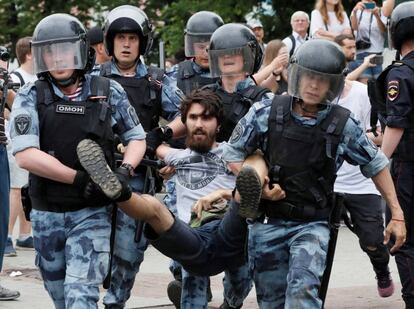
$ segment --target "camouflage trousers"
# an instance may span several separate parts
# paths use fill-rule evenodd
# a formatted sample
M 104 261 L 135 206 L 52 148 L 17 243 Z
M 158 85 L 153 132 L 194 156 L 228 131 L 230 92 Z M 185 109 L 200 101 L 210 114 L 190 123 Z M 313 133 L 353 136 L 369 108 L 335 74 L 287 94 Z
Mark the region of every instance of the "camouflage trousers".
M 238 307 L 242 305 L 244 300 L 250 292 L 253 284 L 248 265 L 246 264 L 232 270 L 226 270 L 223 280 L 224 294 L 224 298 L 231 307 Z M 195 276 L 182 269 L 182 284 L 181 305 L 181 309 L 208 309 L 207 292 L 209 281 L 209 277 L 205 276 Z
M 53 301 L 56 308 L 97 308 L 97 303 L 99 299 L 99 287 L 107 274 L 109 261 L 110 208 L 102 207 L 100 208 L 86 208 L 72 212 L 59 213 L 43 211 L 33 209 L 31 213 L 31 220 L 33 229 L 34 245 L 36 252 L 36 264 L 40 271 L 46 289 Z
M 253 274 L 259 307 L 263 309 L 289 308 L 297 308 L 306 309 L 321 308 L 322 302 L 318 296 L 321 280 L 326 264 L 326 256 L 328 248 L 330 233 L 327 221 L 303 222 L 289 221 L 281 219 L 269 219 L 267 223 L 255 222 L 249 231 L 249 263 Z
M 142 224 L 142 222 L 136 220 L 126 215 L 122 210 L 118 209 L 117 216 L 116 230 L 113 255 L 112 260 L 112 274 L 110 287 L 103 299 L 103 303 L 108 307 L 112 309 L 117 308 L 124 308 L 125 304 L 130 296 L 133 285 L 141 264 L 144 258 L 144 253 L 148 246 L 148 242 L 142 232 L 139 236 L 140 240 L 136 243 L 135 238 L 137 230 L 137 225 Z M 141 192 L 143 188 L 143 177 L 132 177 L 130 184 L 134 192 Z
M 169 210 L 176 216 L 178 216 L 176 204 L 177 202 L 176 190 L 175 186 L 176 176 L 174 175 L 171 177 L 165 183 L 165 190 L 166 194 L 163 200 L 164 203 Z

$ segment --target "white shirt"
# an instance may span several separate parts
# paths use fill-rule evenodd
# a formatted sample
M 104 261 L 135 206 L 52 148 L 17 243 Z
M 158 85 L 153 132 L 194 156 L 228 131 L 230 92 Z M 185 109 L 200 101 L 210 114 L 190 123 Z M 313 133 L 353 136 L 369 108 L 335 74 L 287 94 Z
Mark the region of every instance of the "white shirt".
M 371 43 L 370 48 L 361 50 L 357 50 L 357 54 L 364 52 L 377 53 L 381 53 L 384 49 L 385 34 L 380 31 L 377 20 L 376 20 L 375 16 L 372 16 L 371 28 L 371 32 L 369 36 L 369 26 L 371 18 L 371 12 L 366 10 L 363 11 L 359 10 L 356 13 L 357 22 L 361 19 L 358 27 L 358 31 L 354 33 L 356 38 L 360 37 L 369 38 Z M 381 14 L 381 20 L 386 26 L 387 22 L 387 18 Z
M 371 179 L 362 175 L 359 166 L 351 165 L 345 161 L 338 171 L 336 181 L 334 185 L 334 191 L 339 193 L 360 194 L 373 194 L 380 195 Z M 370 127 L 370 118 L 371 108 L 366 85 L 356 81 L 352 81 L 352 87 L 346 97 L 342 98 L 338 101 L 339 105 L 348 109 L 353 113 L 355 119 L 359 120 L 361 128 L 365 131 Z
M 20 67 L 13 71 L 15 72 L 19 72 L 21 75 L 25 83 L 26 84 L 30 82 L 34 82 L 37 80 L 37 76 L 34 74 L 30 74 L 28 73 Z M 11 75 L 11 77 L 14 83 L 20 83 L 20 79 L 12 72 Z
M 304 38 L 300 36 L 297 32 L 293 31 L 292 34 L 296 42 L 295 46 L 295 50 L 292 52 L 295 52 L 298 48 L 300 46 L 306 41 L 308 35 L 306 34 Z M 282 41 L 287 47 L 289 55 L 293 46 L 293 43 L 290 37 L 291 36 L 289 36 L 282 40 L 284 41 Z
M 329 23 L 325 26 L 321 13 L 316 9 L 312 11 L 311 15 L 310 32 L 309 31 L 311 38 L 317 30 L 321 29 L 338 34 L 338 35 L 342 33 L 345 29 L 350 28 L 350 23 L 347 15 L 344 11 L 343 14 L 344 20 L 341 24 L 333 11 L 328 11 Z

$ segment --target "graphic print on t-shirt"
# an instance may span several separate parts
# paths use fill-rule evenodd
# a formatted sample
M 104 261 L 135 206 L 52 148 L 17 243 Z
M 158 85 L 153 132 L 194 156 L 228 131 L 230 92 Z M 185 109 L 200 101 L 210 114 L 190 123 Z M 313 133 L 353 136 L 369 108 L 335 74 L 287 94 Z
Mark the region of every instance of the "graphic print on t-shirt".
M 206 186 L 216 178 L 219 173 L 224 171 L 223 161 L 215 154 L 211 152 L 208 153 L 192 155 L 192 156 L 179 160 L 176 165 L 177 177 L 179 184 L 188 189 L 193 190 L 198 190 Z M 198 168 L 194 168 L 197 166 L 198 164 Z

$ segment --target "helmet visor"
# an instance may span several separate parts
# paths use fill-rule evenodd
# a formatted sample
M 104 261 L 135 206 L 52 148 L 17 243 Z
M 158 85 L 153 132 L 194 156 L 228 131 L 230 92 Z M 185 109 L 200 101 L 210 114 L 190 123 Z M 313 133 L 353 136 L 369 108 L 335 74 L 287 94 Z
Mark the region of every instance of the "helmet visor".
M 207 51 L 209 46 L 209 42 L 211 35 L 212 34 L 194 35 L 186 34 L 185 37 L 185 53 L 186 57 L 188 57 L 203 56 L 203 55 L 207 56 Z
M 87 47 L 84 40 L 75 40 L 77 41 L 72 41 L 48 43 L 36 45 L 32 45 L 32 53 L 34 57 L 34 73 L 37 74 L 45 72 L 56 71 L 71 69 L 84 69 L 88 58 L 87 55 Z
M 248 45 L 243 47 L 229 49 L 215 50 L 209 50 L 209 56 L 210 70 L 212 77 L 229 76 L 242 74 L 249 75 L 253 74 L 255 59 L 252 50 Z
M 306 103 L 330 103 L 342 92 L 344 84 L 344 74 L 329 74 L 312 70 L 299 65 L 296 63 L 292 63 L 288 69 L 288 93 L 293 96 L 301 99 Z

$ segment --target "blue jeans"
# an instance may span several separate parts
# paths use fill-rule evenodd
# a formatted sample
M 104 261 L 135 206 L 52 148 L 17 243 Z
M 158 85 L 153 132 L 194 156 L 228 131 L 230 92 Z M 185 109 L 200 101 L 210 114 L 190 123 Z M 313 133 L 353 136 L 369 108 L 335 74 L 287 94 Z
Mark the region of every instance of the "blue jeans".
M 126 302 L 130 296 L 131 290 L 134 284 L 136 275 L 144 258 L 144 253 L 148 246 L 148 241 L 141 232 L 139 242 L 135 242 L 135 238 L 138 225 L 143 223 L 126 215 L 122 210 L 118 209 L 117 216 L 116 232 L 115 237 L 112 264 L 112 274 L 110 287 L 104 297 L 103 302 L 106 305 L 111 305 L 111 308 L 124 308 Z M 144 184 L 144 178 L 140 176 L 131 178 L 130 184 L 134 192 L 142 192 Z
M 34 245 L 36 252 L 36 263 L 42 276 L 45 288 L 51 297 L 56 308 L 97 308 L 97 303 L 99 299 L 99 288 L 108 272 L 109 256 L 110 212 L 110 207 L 103 207 L 99 208 L 85 208 L 77 211 L 61 213 L 42 211 L 33 209 L 31 213 L 31 220 L 33 229 Z
M 319 289 L 326 262 L 326 257 L 330 236 L 329 227 L 327 221 L 303 222 L 289 221 L 281 219 L 269 219 L 268 223 L 255 222 L 249 231 L 249 262 L 254 279 L 259 307 L 264 309 L 287 308 L 299 308 L 303 309 L 314 308 L 321 308 L 322 302 L 318 296 Z
M 1 272 L 3 261 L 3 256 L 5 248 L 8 233 L 9 213 L 9 199 L 10 181 L 9 168 L 7 156 L 6 145 L 0 143 L 0 270 Z

